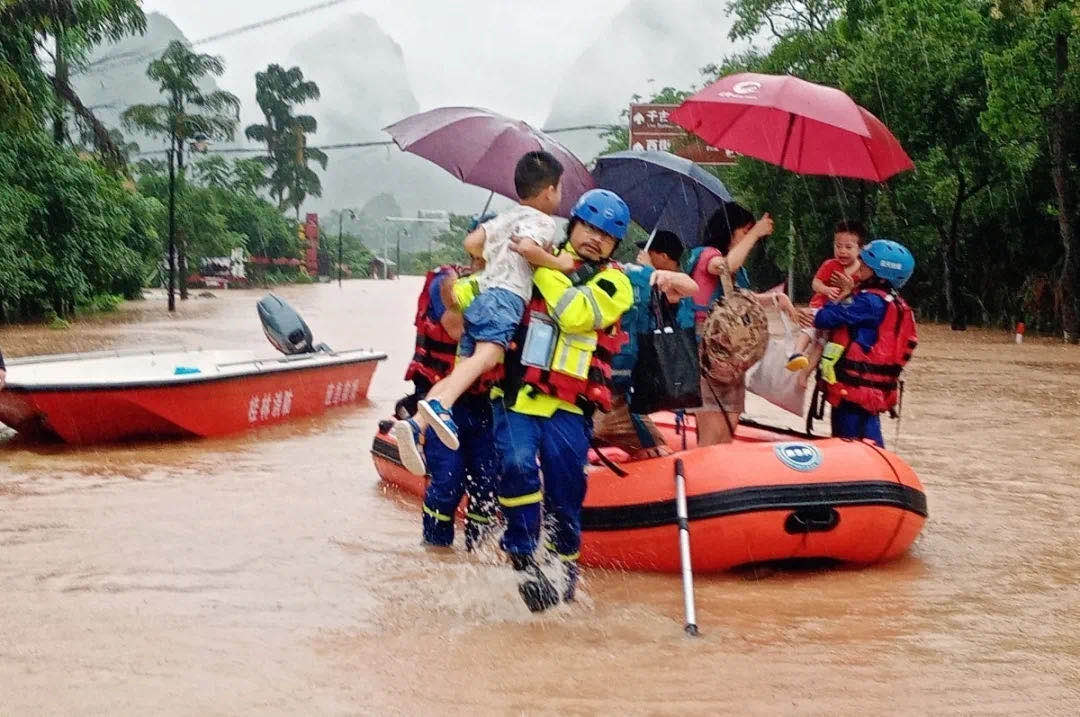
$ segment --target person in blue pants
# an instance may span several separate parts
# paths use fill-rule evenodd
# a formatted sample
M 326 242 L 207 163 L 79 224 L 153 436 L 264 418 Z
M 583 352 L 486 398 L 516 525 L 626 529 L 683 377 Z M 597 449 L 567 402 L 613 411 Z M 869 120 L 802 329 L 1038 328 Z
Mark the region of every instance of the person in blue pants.
M 471 551 L 491 525 L 495 509 L 499 462 L 496 446 L 491 402 L 485 394 L 466 394 L 452 407 L 453 417 L 459 428 L 460 450 L 449 449 L 428 427 L 425 443 L 425 455 L 430 481 L 426 491 L 423 507 L 423 540 L 428 545 L 450 547 L 454 540 L 454 514 L 464 495 L 468 492 L 469 500 L 465 524 L 466 549 Z
M 915 261 L 909 250 L 895 241 L 879 239 L 866 245 L 860 252 L 861 265 L 854 276 L 860 283 L 853 295 L 843 303 L 829 302 L 813 316 L 816 328 L 831 330 L 829 341 L 824 347 L 819 369 L 826 399 L 832 407 L 832 433 L 834 437 L 871 440 L 879 446 L 884 447 L 879 414 L 895 409 L 899 401 L 901 372 L 910 359 L 918 343 L 914 313 L 899 293 L 914 271 Z
M 568 274 L 543 267 L 533 274 L 534 293 L 514 349 L 506 356 L 506 376 L 495 396 L 495 430 L 502 466 L 498 501 L 507 524 L 501 543 L 519 577 L 518 591 L 530 611 L 538 612 L 575 597 L 581 541 L 581 510 L 586 490 L 586 465 L 594 411 L 612 409 L 611 360 L 625 339 L 617 321 L 633 305 L 633 288 L 621 268 L 610 260 L 611 252 L 625 235 L 630 219 L 627 205 L 611 191 L 595 189 L 585 193 L 572 210 L 566 241 L 559 250 L 573 256 L 575 269 Z M 540 540 L 542 515 L 546 525 L 547 551 L 562 564 L 567 583 L 561 594 L 539 568 L 534 555 Z
M 523 414 L 496 402 L 494 407 L 495 433 L 504 471 L 500 486 L 500 501 L 507 524 L 502 546 L 512 556 L 531 556 L 537 548 L 541 531 L 541 503 L 546 521 L 547 549 L 575 568 L 580 546 L 580 513 L 586 490 L 585 470 L 592 431 L 591 421 L 585 415 L 560 410 L 547 417 Z M 541 483 L 540 465 L 551 478 L 543 483 L 542 500 L 537 500 Z

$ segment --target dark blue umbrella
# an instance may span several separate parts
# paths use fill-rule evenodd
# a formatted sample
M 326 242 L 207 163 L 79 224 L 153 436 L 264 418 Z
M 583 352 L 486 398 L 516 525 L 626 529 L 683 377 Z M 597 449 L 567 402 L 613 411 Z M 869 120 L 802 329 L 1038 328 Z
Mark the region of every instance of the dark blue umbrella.
M 735 201 L 719 179 L 691 161 L 664 151 L 640 151 L 628 150 L 599 157 L 592 172 L 597 187 L 610 190 L 620 195 L 629 207 L 632 219 L 649 232 L 661 229 L 674 232 L 687 248 L 700 246 L 705 225 L 711 216 L 726 203 Z

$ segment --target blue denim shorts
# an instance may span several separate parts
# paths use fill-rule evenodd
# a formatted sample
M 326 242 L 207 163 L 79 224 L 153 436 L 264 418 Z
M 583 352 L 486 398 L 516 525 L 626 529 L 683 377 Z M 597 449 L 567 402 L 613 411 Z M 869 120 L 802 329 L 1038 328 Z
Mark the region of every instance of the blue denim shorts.
M 524 316 L 526 304 L 525 300 L 510 290 L 499 288 L 490 288 L 485 290 L 468 306 L 463 315 L 464 321 L 464 331 L 459 342 L 459 356 L 472 356 L 477 342 L 493 343 L 507 348 Z

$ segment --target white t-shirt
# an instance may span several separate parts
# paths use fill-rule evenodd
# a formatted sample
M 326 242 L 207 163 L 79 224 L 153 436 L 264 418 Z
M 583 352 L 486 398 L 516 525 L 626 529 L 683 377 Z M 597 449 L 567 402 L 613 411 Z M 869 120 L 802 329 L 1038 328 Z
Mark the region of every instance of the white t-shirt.
M 532 294 L 532 280 L 533 268 L 521 255 L 511 250 L 510 236 L 517 236 L 531 239 L 547 251 L 552 251 L 556 241 L 557 227 L 553 218 L 531 207 L 519 205 L 498 215 L 482 225 L 485 232 L 483 255 L 486 266 L 477 278 L 481 292 L 490 288 L 502 288 L 513 292 L 528 301 Z

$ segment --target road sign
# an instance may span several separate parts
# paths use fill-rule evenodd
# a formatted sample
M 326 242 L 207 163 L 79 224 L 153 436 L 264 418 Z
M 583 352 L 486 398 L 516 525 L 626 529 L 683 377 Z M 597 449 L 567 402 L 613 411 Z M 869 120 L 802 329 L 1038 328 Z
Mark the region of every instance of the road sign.
M 631 150 L 642 151 L 654 150 L 667 151 L 700 164 L 723 165 L 734 165 L 737 157 L 735 153 L 706 145 L 703 141 L 670 122 L 669 115 L 679 106 L 675 104 L 630 104 L 629 146 Z

